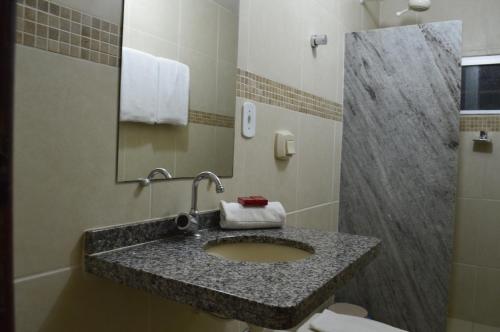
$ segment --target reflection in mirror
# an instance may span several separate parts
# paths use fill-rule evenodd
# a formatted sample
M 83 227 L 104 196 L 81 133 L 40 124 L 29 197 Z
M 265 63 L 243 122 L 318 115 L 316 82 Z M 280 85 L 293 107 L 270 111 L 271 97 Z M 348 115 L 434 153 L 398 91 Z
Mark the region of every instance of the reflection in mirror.
M 222 177 L 231 177 L 233 172 L 234 128 L 236 86 L 239 0 L 124 0 L 124 17 L 121 77 L 117 181 L 134 181 L 147 176 L 150 171 L 156 168 L 165 168 L 176 178 L 191 178 L 202 171 L 211 171 Z

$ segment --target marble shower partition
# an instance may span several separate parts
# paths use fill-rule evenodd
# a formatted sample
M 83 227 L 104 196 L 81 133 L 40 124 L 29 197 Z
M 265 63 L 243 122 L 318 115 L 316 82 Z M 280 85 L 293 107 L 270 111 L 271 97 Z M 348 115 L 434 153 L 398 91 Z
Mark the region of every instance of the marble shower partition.
M 458 154 L 460 85 L 461 81 L 461 22 L 453 21 L 351 33 L 346 36 L 344 118 L 340 208 L 340 232 L 378 237 L 384 241 L 380 256 L 343 289 L 337 293 L 337 299 L 366 306 L 373 318 L 412 332 L 444 332 L 446 328 L 449 277 L 451 264 Z

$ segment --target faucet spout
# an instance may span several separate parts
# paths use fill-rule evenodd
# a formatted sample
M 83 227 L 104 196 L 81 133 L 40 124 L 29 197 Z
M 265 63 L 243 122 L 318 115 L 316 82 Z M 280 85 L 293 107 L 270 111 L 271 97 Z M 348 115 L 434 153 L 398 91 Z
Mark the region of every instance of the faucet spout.
M 190 214 L 196 218 L 198 217 L 199 213 L 197 208 L 198 192 L 198 187 L 200 182 L 205 179 L 208 179 L 214 183 L 215 183 L 217 193 L 223 193 L 225 189 L 221 181 L 218 176 L 213 173 L 208 171 L 205 171 L 200 173 L 194 178 L 192 186 L 192 198 Z
M 153 170 L 152 170 L 148 176 L 148 178 L 152 179 L 154 177 L 158 174 L 162 174 L 165 179 L 171 179 L 173 178 L 169 171 L 164 168 L 157 168 Z
M 140 182 L 142 186 L 148 186 L 151 182 L 155 176 L 161 174 L 164 178 L 168 180 L 173 178 L 173 177 L 169 171 L 164 168 L 155 168 L 150 172 L 146 178 L 139 179 Z

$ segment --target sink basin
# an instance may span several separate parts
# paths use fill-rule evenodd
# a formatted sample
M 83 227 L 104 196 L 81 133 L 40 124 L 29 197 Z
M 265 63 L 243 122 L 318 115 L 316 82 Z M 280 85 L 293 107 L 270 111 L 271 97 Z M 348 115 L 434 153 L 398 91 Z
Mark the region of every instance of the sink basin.
M 308 245 L 300 242 L 292 241 L 286 241 L 269 238 L 258 237 L 260 238 L 245 237 L 236 238 L 225 238 L 219 239 L 215 242 L 211 242 L 206 245 L 204 249 L 208 254 L 233 261 L 244 262 L 272 263 L 279 262 L 286 262 L 302 260 L 314 254 L 314 249 Z

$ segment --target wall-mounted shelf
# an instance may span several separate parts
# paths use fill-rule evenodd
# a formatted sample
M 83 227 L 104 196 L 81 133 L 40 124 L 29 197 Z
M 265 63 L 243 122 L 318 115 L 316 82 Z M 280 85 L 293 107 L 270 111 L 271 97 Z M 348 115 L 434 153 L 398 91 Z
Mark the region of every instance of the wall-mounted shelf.
M 480 131 L 479 136 L 479 137 L 473 139 L 473 142 L 477 143 L 486 144 L 490 144 L 493 142 L 486 131 Z
M 485 143 L 489 144 L 493 142 L 492 141 L 491 139 L 487 139 L 477 138 L 472 140 L 475 142 L 480 143 Z

